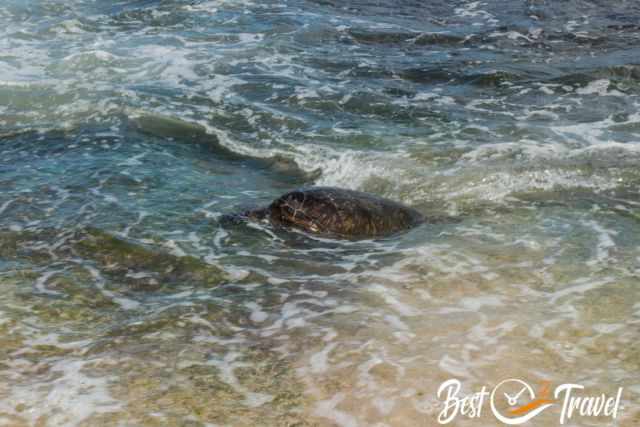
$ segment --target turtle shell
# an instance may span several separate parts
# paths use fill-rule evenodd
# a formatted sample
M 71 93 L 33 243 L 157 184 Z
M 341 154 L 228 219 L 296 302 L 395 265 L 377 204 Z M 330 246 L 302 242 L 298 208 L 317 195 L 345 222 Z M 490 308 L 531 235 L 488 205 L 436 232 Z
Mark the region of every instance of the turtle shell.
M 413 227 L 424 221 L 423 216 L 416 210 L 400 203 L 363 192 L 330 187 L 314 187 L 295 190 L 285 194 L 273 202 L 267 209 L 269 219 L 272 223 L 284 226 L 296 228 L 315 233 L 357 237 L 371 237 L 388 235 L 404 231 Z

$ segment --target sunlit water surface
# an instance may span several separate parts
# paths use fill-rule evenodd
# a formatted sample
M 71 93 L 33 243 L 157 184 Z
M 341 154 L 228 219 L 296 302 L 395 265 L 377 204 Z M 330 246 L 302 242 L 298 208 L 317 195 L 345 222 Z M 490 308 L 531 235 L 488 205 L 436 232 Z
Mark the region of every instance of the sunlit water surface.
M 640 8 L 635 1 L 302 1 L 178 1 L 4 0 L 0 6 L 0 424 L 14 426 L 180 426 L 434 426 L 441 406 L 435 392 L 444 380 L 458 378 L 467 394 L 507 378 L 583 384 L 592 396 L 624 387 L 619 418 L 575 418 L 572 425 L 638 426 L 640 389 L 640 136 Z M 415 206 L 433 220 L 403 235 L 380 240 L 335 241 L 253 224 L 228 226 L 218 218 L 247 205 L 263 205 L 289 189 L 308 184 L 333 185 L 367 191 Z M 456 418 L 455 426 L 499 425 L 486 406 L 481 419 Z M 558 426 L 557 407 L 536 417 L 536 425 Z

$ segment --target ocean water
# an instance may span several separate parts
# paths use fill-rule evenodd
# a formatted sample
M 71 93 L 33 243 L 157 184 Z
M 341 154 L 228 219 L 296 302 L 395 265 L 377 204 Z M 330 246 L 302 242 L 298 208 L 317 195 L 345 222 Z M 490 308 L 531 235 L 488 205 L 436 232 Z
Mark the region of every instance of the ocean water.
M 0 426 L 435 426 L 443 405 L 436 393 L 441 383 L 456 377 L 467 394 L 509 378 L 585 385 L 584 395 L 614 394 L 622 386 L 621 408 L 616 419 L 575 416 L 566 426 L 636 426 L 640 421 L 640 12 L 638 1 L 569 0 L 565 1 L 199 0 L 186 1 L 4 0 L 0 4 Z M 370 192 L 417 207 L 431 220 L 405 234 L 377 240 L 339 241 L 253 224 L 224 226 L 219 217 L 246 206 L 263 205 L 286 191 L 305 185 L 330 185 Z M 500 426 L 487 407 L 477 420 L 458 416 L 451 426 Z M 534 419 L 539 426 L 558 426 L 558 405 Z

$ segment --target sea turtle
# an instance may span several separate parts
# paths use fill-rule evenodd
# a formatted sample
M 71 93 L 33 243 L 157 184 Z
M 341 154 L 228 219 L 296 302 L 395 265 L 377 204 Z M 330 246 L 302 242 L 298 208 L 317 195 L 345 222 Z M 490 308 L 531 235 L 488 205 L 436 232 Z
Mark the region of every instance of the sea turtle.
M 414 209 L 394 201 L 359 191 L 330 187 L 311 187 L 298 189 L 284 194 L 266 207 L 245 211 L 239 214 L 227 216 L 226 219 L 235 221 L 244 220 L 265 221 L 277 226 L 290 227 L 313 233 L 339 237 L 365 238 L 389 235 L 408 230 L 424 221 L 422 214 Z

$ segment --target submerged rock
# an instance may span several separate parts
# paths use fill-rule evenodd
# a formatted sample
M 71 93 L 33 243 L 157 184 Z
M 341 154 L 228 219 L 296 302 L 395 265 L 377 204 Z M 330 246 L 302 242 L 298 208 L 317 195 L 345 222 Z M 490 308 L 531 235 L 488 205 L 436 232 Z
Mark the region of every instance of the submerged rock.
M 423 222 L 425 218 L 417 210 L 399 203 L 367 193 L 351 190 L 329 187 L 312 187 L 314 188 L 299 189 L 285 194 L 266 207 L 247 211 L 240 214 L 224 217 L 225 220 L 237 221 L 246 219 L 251 220 L 267 221 L 275 225 L 299 229 L 313 233 L 339 237 L 348 237 L 363 238 L 385 236 L 405 231 Z
M 224 280 L 224 273 L 218 268 L 192 256 L 178 256 L 154 250 L 141 245 L 132 243 L 116 237 L 101 230 L 89 227 L 82 234 L 81 238 L 73 245 L 75 250 L 82 256 L 93 260 L 101 264 L 108 271 L 125 274 L 129 271 L 148 271 L 158 273 L 161 279 L 172 281 L 182 280 L 202 282 L 209 284 L 217 284 Z
M 202 125 L 182 120 L 178 118 L 163 115 L 137 112 L 130 117 L 130 123 L 133 128 L 140 132 L 164 138 L 170 138 L 179 143 L 192 143 L 207 147 L 220 158 L 231 160 L 246 162 L 252 167 L 273 171 L 273 178 L 301 183 L 315 179 L 319 174 L 319 170 L 308 172 L 302 169 L 294 159 L 275 152 L 265 157 L 234 151 L 221 143 L 217 136 L 211 133 Z
M 36 231 L 16 231 L 0 230 L 0 261 L 20 262 L 28 266 L 46 266 L 52 262 L 76 259 L 78 255 L 87 261 L 97 264 L 100 270 L 122 283 L 129 283 L 134 289 L 137 284 L 143 285 L 151 281 L 161 285 L 179 282 L 195 282 L 210 285 L 218 284 L 226 280 L 226 275 L 219 267 L 209 264 L 198 258 L 191 256 L 177 256 L 117 237 L 94 227 L 88 227 L 75 231 L 63 231 L 50 228 Z

